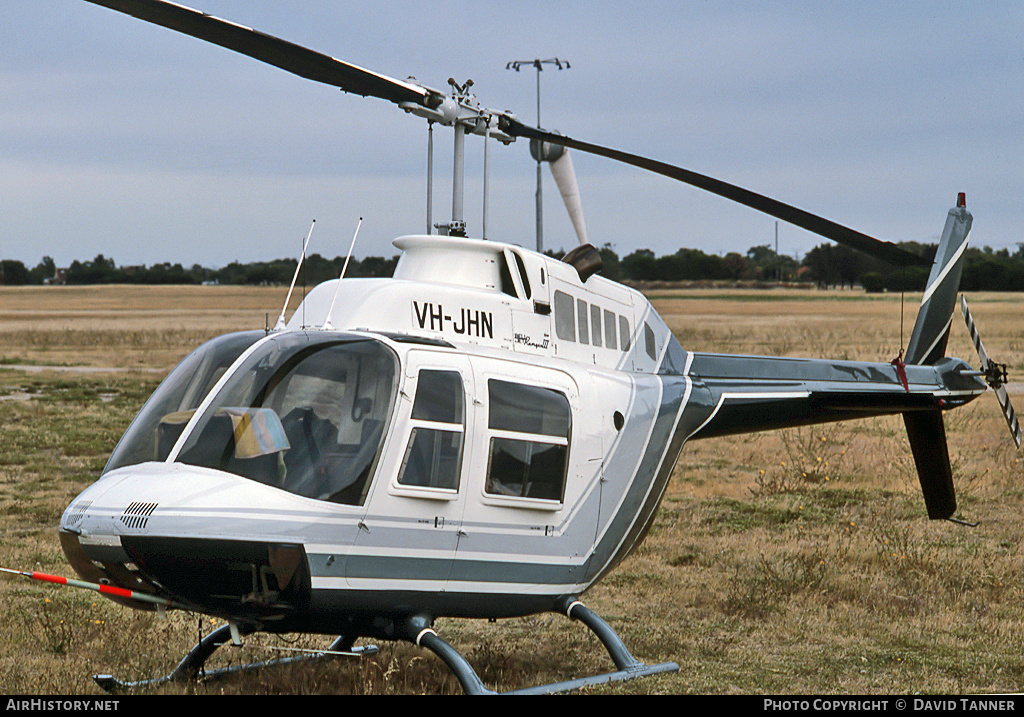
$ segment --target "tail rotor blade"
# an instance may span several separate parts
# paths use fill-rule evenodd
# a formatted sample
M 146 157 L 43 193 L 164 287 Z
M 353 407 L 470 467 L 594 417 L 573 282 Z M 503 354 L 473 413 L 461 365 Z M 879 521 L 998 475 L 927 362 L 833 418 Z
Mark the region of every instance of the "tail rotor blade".
M 1010 402 L 1008 393 L 1005 387 L 1006 374 L 1005 366 L 991 361 L 982 342 L 965 297 L 961 296 L 961 310 L 977 352 L 981 360 L 981 370 L 986 380 L 993 389 L 1003 413 L 1012 437 L 1018 449 L 1022 446 L 1022 429 Z
M 987 352 L 981 340 L 980 334 L 977 329 L 971 313 L 968 307 L 966 297 L 961 296 L 961 308 L 962 314 L 978 354 L 981 360 L 981 371 L 985 373 L 989 372 L 990 362 Z
M 558 187 L 581 245 L 588 244 L 587 234 L 579 189 L 570 153 L 567 149 L 556 160 L 549 162 L 552 175 Z
M 1018 449 L 1020 449 L 1022 442 L 1022 430 L 1013 408 L 1009 400 L 1008 392 L 1006 390 L 1005 385 L 1001 385 L 993 390 L 1003 412 L 1003 413 L 1012 437 Z

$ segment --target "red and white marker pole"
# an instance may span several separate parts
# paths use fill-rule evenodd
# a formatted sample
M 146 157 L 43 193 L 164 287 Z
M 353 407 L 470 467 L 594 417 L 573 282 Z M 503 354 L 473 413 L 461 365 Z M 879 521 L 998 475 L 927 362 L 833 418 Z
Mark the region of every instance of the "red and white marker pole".
M 64 585 L 92 590 L 103 594 L 150 603 L 163 608 L 178 607 L 172 601 L 147 594 L 113 586 L 94 583 L 52 575 L 35 571 L 22 571 L 5 568 L 0 568 L 0 572 L 23 576 L 31 579 L 60 585 Z

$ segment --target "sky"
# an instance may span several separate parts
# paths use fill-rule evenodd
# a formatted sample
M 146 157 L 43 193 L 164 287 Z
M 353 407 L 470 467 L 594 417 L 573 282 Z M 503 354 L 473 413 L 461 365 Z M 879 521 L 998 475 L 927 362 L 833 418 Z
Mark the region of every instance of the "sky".
M 537 72 L 506 70 L 509 61 L 559 57 L 572 67 L 540 73 L 541 125 L 579 139 L 650 157 L 746 187 L 884 240 L 934 242 L 961 190 L 975 219 L 972 244 L 1015 251 L 1024 238 L 1024 2 L 745 2 L 549 3 L 535 2 L 245 2 L 241 0 L 183 0 L 184 4 L 395 78 L 413 77 L 438 90 L 470 78 L 481 105 L 514 112 L 529 125 L 537 122 Z M 102 254 L 122 265 L 168 262 L 211 267 L 297 256 L 314 219 L 309 251 L 331 257 L 347 253 L 357 221 L 363 219 L 354 256 L 393 256 L 393 238 L 426 231 L 426 123 L 382 100 L 349 95 L 227 50 L 80 0 L 0 1 L 0 257 L 35 266 L 45 254 L 62 266 Z M 643 247 L 662 255 L 687 247 L 720 254 L 776 242 L 781 253 L 800 257 L 825 239 L 663 177 L 578 152 L 573 154 L 591 244 L 611 246 L 621 257 Z M 523 141 L 490 147 L 488 238 L 534 248 L 536 167 Z M 451 214 L 451 130 L 439 126 L 434 133 L 434 222 L 445 221 Z M 571 249 L 576 238 L 550 175 L 544 172 L 544 247 Z M 483 139 L 468 137 L 465 204 L 469 235 L 481 233 Z

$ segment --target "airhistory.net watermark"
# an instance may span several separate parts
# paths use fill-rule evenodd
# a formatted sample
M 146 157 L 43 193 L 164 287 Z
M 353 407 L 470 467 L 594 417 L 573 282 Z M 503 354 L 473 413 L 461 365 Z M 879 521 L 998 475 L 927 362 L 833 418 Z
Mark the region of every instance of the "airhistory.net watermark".
M 10 697 L 5 699 L 5 711 L 36 711 L 59 712 L 113 712 L 118 710 L 120 700 L 107 698 L 56 698 L 52 697 L 28 698 L 16 698 Z

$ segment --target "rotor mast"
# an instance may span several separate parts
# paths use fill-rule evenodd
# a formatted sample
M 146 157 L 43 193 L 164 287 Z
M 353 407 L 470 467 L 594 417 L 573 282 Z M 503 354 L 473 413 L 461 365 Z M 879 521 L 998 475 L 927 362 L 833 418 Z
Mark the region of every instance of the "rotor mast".
M 465 135 L 470 134 L 482 135 L 486 140 L 493 138 L 507 145 L 515 141 L 514 137 L 498 129 L 498 118 L 509 114 L 481 107 L 470 91 L 474 82 L 469 78 L 461 85 L 451 77 L 447 82 L 451 88 L 451 96 L 443 96 L 438 91 L 421 85 L 411 77 L 408 82 L 418 85 L 433 96 L 442 96 L 442 100 L 434 108 L 418 102 L 398 102 L 398 106 L 407 112 L 428 119 L 428 145 L 427 228 L 429 233 L 435 228 L 449 236 L 466 236 L 464 192 L 465 180 Z M 433 165 L 432 132 L 434 123 L 452 127 L 454 134 L 453 148 L 452 215 L 450 223 L 432 224 L 432 185 Z M 488 183 L 488 154 L 485 146 L 483 217 L 483 233 L 486 234 L 488 203 L 487 197 Z

